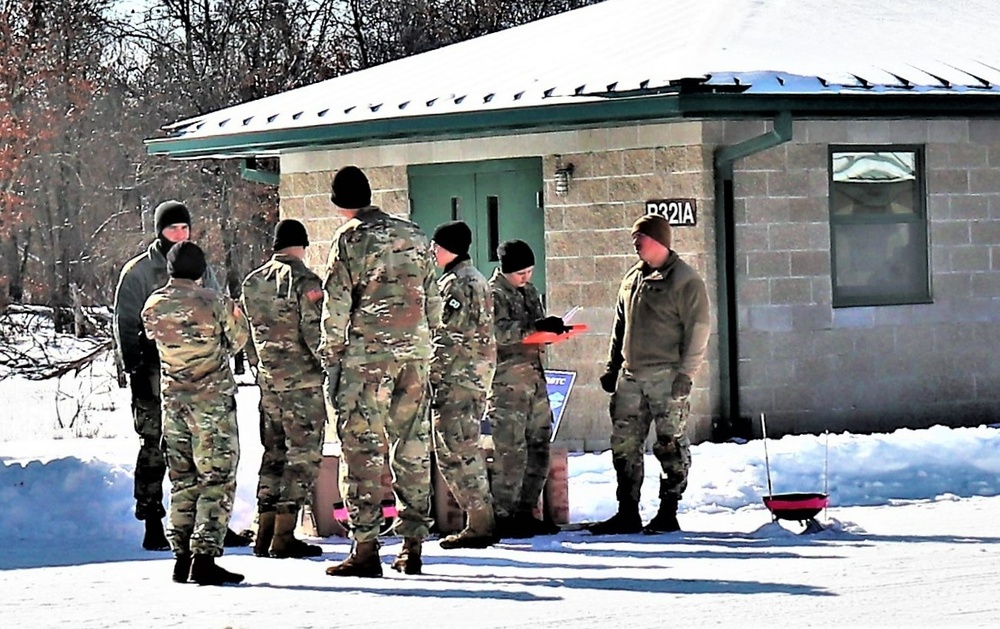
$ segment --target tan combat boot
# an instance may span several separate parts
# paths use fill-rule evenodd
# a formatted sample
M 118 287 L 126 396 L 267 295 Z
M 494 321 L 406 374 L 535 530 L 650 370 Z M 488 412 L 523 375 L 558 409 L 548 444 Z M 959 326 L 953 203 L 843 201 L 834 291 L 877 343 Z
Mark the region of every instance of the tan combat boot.
M 471 548 L 476 549 L 486 548 L 497 543 L 500 539 L 495 532 L 495 520 L 492 508 L 488 506 L 475 511 L 469 511 L 467 515 L 467 525 L 461 532 L 444 537 L 440 540 L 439 545 L 445 549 Z
M 406 537 L 403 542 L 403 547 L 399 554 L 391 564 L 391 568 L 399 572 L 410 575 L 422 574 L 422 541 L 416 538 Z
M 258 528 L 255 537 L 255 542 L 253 550 L 253 554 L 258 557 L 268 557 L 271 544 L 274 533 L 275 527 L 276 512 L 272 511 L 258 513 Z
M 382 566 L 378 552 L 378 541 L 373 539 L 368 541 L 356 542 L 350 556 L 342 563 L 331 566 L 326 569 L 326 574 L 333 576 L 352 576 L 374 578 L 383 576 Z
M 296 513 L 278 513 L 275 518 L 273 538 L 270 545 L 270 556 L 274 558 L 296 558 L 321 556 L 322 551 L 320 546 L 308 544 L 294 537 L 294 531 L 296 524 Z

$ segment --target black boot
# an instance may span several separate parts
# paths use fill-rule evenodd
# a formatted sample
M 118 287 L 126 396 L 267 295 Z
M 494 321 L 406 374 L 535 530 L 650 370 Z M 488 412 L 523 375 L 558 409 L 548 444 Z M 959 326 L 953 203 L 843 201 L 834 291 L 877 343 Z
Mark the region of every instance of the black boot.
M 187 583 L 189 578 L 190 570 L 192 561 L 192 557 L 190 553 L 182 553 L 175 556 L 175 562 L 172 575 L 172 580 L 177 583 Z
M 644 534 L 655 534 L 675 532 L 681 530 L 676 516 L 679 498 L 675 496 L 665 496 L 661 498 L 659 509 L 656 515 L 643 529 Z
M 190 575 L 191 580 L 200 585 L 220 585 L 241 583 L 244 579 L 244 575 L 230 572 L 215 564 L 215 559 L 212 555 L 196 554 L 192 559 Z
M 245 547 L 250 545 L 253 540 L 251 531 L 245 531 L 242 533 L 237 533 L 231 529 L 228 528 L 223 543 L 224 547 Z
M 145 550 L 156 551 L 164 551 L 170 549 L 169 543 L 165 536 L 162 521 L 158 518 L 149 517 L 145 521 L 145 533 L 142 545 Z
M 598 535 L 631 534 L 640 532 L 643 528 L 637 503 L 630 501 L 621 501 L 619 504 L 619 509 L 617 513 L 609 519 L 591 526 L 587 529 L 591 534 Z
M 498 538 L 505 539 L 526 539 L 534 536 L 534 526 L 526 527 L 522 519 L 515 516 L 503 516 L 496 518 L 495 531 Z
M 534 527 L 534 532 L 536 536 L 556 535 L 562 531 L 561 527 L 550 520 L 544 519 L 539 520 L 532 515 L 531 518 L 531 523 Z
M 416 538 L 406 537 L 404 540 L 402 549 L 399 554 L 392 562 L 391 568 L 399 572 L 410 575 L 422 574 L 422 541 Z

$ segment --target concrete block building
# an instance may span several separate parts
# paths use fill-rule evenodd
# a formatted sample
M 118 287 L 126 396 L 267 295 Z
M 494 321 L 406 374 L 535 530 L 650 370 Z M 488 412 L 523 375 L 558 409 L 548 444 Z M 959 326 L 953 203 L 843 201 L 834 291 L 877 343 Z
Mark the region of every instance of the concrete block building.
M 574 451 L 602 450 L 608 446 L 607 395 L 599 388 L 618 281 L 635 259 L 628 230 L 645 211 L 663 211 L 674 224 L 675 250 L 706 277 L 714 309 L 711 349 L 695 382 L 690 434 L 694 442 L 760 433 L 756 418 L 765 412 L 771 434 L 835 431 L 867 432 L 943 424 L 955 426 L 997 422 L 1000 415 L 1000 369 L 992 343 L 1000 316 L 1000 45 L 991 26 L 1000 23 L 1000 6 L 988 0 L 966 1 L 961 20 L 947 4 L 926 0 L 882 4 L 812 0 L 608 0 L 597 5 L 170 125 L 165 136 L 148 140 L 149 152 L 174 158 L 245 159 L 251 175 L 279 186 L 281 217 L 304 220 L 313 238 L 309 264 L 322 273 L 331 237 L 340 223 L 328 199 L 335 170 L 352 163 L 368 172 L 376 206 L 418 222 L 428 233 L 440 222 L 461 217 L 475 230 L 474 260 L 487 275 L 496 264 L 495 245 L 512 236 L 529 241 L 539 256 L 536 278 L 551 314 L 582 306 L 574 322 L 587 323 L 590 332 L 548 349 L 548 367 L 578 373 L 557 440 Z M 256 173 L 251 167 L 258 157 L 278 157 L 280 173 Z

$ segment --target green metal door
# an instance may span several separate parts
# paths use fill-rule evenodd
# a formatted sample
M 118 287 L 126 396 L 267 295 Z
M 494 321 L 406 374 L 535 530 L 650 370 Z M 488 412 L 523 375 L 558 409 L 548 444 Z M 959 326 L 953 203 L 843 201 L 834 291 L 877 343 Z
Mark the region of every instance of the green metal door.
M 541 205 L 542 174 L 540 157 L 480 162 L 410 166 L 408 170 L 411 217 L 426 233 L 432 234 L 437 225 L 450 220 L 463 220 L 471 227 L 474 240 L 470 255 L 477 267 L 488 277 L 498 264 L 496 249 L 501 241 L 518 238 L 527 242 L 535 253 L 536 263 L 532 281 L 541 293 L 545 291 L 544 219 Z

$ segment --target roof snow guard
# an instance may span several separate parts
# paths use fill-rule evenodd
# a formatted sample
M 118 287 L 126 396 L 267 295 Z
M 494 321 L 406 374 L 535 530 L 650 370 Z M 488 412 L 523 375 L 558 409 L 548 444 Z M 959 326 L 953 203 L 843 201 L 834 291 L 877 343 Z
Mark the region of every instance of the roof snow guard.
M 1000 23 L 1000 3 L 990 0 L 964 0 L 963 14 L 975 17 L 957 24 L 954 9 L 937 0 L 897 0 L 891 3 L 871 3 L 866 0 L 768 0 L 610 0 L 532 23 L 165 126 L 167 137 L 147 140 L 149 153 L 178 157 L 231 157 L 265 155 L 325 146 L 353 146 L 551 130 L 685 118 L 770 116 L 781 110 L 799 117 L 844 116 L 942 116 L 967 115 L 1000 117 L 1000 43 L 991 26 Z

